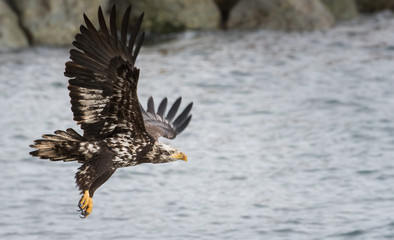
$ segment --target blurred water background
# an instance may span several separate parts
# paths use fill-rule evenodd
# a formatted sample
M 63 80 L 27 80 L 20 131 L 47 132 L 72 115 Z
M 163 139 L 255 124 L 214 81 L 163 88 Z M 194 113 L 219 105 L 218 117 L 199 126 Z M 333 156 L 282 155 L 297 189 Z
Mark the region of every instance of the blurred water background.
M 7 239 L 393 239 L 394 232 L 394 14 L 387 12 L 355 20 L 330 30 L 307 33 L 284 33 L 267 31 L 210 33 L 188 32 L 171 41 L 143 48 L 136 63 L 141 70 L 139 90 L 140 100 L 145 103 L 150 94 L 157 100 L 168 95 L 170 103 L 182 95 L 185 103 L 194 101 L 193 118 L 189 127 L 174 141 L 161 140 L 178 147 L 188 155 L 189 161 L 157 165 L 148 164 L 118 170 L 95 194 L 93 214 L 84 220 L 79 219 L 76 209 L 80 197 L 73 181 L 78 163 L 49 162 L 28 156 L 29 144 L 43 134 L 70 127 L 80 130 L 72 120 L 66 79 L 63 75 L 65 63 L 69 57 L 67 48 L 40 47 L 0 54 L 1 160 L 0 187 L 0 239 Z

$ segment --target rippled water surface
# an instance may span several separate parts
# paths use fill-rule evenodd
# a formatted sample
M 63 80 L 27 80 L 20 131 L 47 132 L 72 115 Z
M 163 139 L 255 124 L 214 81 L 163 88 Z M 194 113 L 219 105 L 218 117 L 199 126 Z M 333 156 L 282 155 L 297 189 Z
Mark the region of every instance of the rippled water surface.
M 64 63 L 68 58 L 68 49 L 35 48 L 13 53 L 0 53 L 1 156 L 0 195 L 0 239 L 7 239 L 392 239 L 394 235 L 394 15 L 381 14 L 341 26 L 325 32 L 283 34 L 270 32 L 188 33 L 176 40 L 143 48 L 137 61 L 141 70 L 139 92 L 141 101 L 145 101 L 151 95 L 158 99 L 167 96 L 173 101 L 181 94 L 185 102 L 194 101 L 193 119 L 189 127 L 172 143 L 188 154 L 189 160 L 187 164 L 180 162 L 158 165 L 147 164 L 118 170 L 95 194 L 93 214 L 84 220 L 79 219 L 76 209 L 80 197 L 74 183 L 74 174 L 79 164 L 51 162 L 30 157 L 28 145 L 42 134 L 70 127 L 80 130 L 72 120 L 67 87 L 67 80 L 63 75 Z

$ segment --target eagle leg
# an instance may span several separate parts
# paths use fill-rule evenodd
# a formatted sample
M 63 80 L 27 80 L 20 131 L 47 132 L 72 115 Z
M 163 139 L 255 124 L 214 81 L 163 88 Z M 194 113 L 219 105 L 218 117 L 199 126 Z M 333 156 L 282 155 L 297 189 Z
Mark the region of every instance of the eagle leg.
M 75 177 L 77 185 L 83 194 L 78 204 L 79 210 L 81 213 L 81 218 L 85 218 L 92 212 L 93 204 L 93 200 L 92 200 L 95 190 L 105 182 L 112 174 L 115 170 L 115 168 L 112 168 L 112 163 L 113 153 L 108 150 L 105 146 L 100 146 L 100 152 L 93 156 L 89 161 L 84 163 L 78 170 Z
M 88 190 L 86 190 L 85 192 L 84 190 L 84 194 L 81 198 L 78 205 L 79 209 L 79 210 L 81 213 L 81 218 L 86 218 L 92 211 L 93 205 L 93 201 L 91 196 L 90 198 L 90 194 Z

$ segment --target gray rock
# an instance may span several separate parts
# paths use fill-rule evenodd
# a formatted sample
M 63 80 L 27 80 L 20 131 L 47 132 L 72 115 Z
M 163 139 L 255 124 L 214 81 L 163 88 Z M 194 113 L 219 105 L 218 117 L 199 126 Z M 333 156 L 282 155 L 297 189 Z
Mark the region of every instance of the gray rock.
M 8 5 L 4 0 L 0 0 L 0 49 L 5 49 L 25 47 L 29 44 L 26 36 L 23 32 L 19 25 L 17 16 L 14 12 Z
M 308 31 L 320 29 L 326 29 L 332 27 L 334 20 L 332 13 L 318 0 L 252 0 L 241 0 L 233 9 L 229 16 L 228 27 L 230 29 L 255 29 L 262 28 L 275 30 L 294 31 Z
M 54 0 L 14 0 L 13 3 L 19 13 L 21 20 L 23 26 L 31 37 L 33 44 L 68 45 L 73 41 L 75 34 L 79 31 L 79 27 L 83 21 L 82 13 L 85 13 L 94 23 L 97 22 L 97 10 L 99 5 L 102 5 L 106 9 L 108 5 L 108 0 L 92 0 L 88 1 L 72 0 L 52 1 Z
M 116 3 L 117 9 L 125 9 L 131 3 L 133 7 L 132 15 L 133 13 L 134 20 L 143 12 L 145 13 L 142 25 L 143 29 L 158 33 L 166 33 L 177 32 L 189 29 L 201 29 L 203 30 L 218 29 L 220 22 L 220 11 L 212 0 L 132 0 L 112 0 L 112 3 Z M 120 25 L 121 19 L 119 14 L 118 23 Z
M 328 7 L 328 9 L 332 12 L 334 16 L 336 21 L 341 21 L 350 20 L 356 17 L 357 17 L 358 13 L 357 7 L 355 1 L 356 0 L 322 0 L 323 4 Z

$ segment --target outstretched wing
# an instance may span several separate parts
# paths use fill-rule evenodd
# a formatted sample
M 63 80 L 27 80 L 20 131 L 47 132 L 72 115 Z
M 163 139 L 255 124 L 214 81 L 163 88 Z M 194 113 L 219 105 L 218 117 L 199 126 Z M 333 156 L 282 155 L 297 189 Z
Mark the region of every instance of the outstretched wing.
M 81 25 L 80 29 L 81 33 L 77 34 L 73 43 L 77 49 L 70 50 L 70 57 L 72 61 L 66 62 L 65 76 L 70 77 L 68 89 L 69 88 L 74 119 L 84 131 L 84 137 L 91 139 L 99 139 L 110 135 L 117 131 L 141 131 L 145 133 L 145 129 L 137 95 L 137 89 L 139 70 L 134 65 L 144 38 L 144 32 L 134 47 L 142 20 L 143 14 L 138 18 L 136 24 L 131 28 L 129 40 L 127 39 L 129 18 L 131 6 L 127 8 L 124 15 L 119 38 L 116 25 L 116 10 L 114 5 L 110 15 L 110 25 L 108 29 L 100 6 L 98 11 L 99 31 L 84 14 L 85 26 Z
M 177 99 L 168 112 L 166 117 L 163 116 L 166 110 L 168 101 L 167 98 L 164 98 L 159 105 L 157 112 L 155 112 L 154 99 L 150 97 L 147 104 L 147 110 L 140 106 L 144 120 L 145 126 L 148 133 L 157 140 L 160 137 L 165 137 L 169 139 L 173 139 L 186 128 L 190 121 L 193 116 L 189 114 L 193 105 L 191 101 L 180 115 L 173 121 L 181 103 L 182 98 L 180 97 Z

